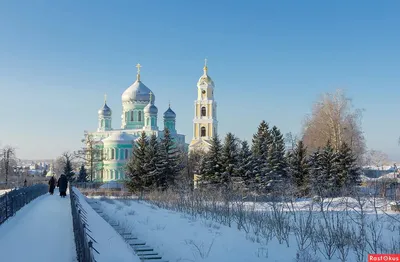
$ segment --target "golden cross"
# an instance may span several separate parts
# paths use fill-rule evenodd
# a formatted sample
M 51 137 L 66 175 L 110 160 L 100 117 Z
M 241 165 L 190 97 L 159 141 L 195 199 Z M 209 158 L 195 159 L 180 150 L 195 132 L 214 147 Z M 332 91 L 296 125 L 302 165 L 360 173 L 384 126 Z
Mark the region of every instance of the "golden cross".
M 205 67 L 207 67 L 207 58 L 205 58 Z
M 104 102 L 106 103 L 107 98 L 107 94 L 104 94 Z
M 169 99 L 169 109 L 171 104 L 170 100 Z
M 152 102 L 152 97 L 153 93 L 150 91 L 149 95 L 150 103 Z
M 138 63 L 136 66 L 137 70 L 137 73 L 140 74 L 140 69 L 142 66 Z

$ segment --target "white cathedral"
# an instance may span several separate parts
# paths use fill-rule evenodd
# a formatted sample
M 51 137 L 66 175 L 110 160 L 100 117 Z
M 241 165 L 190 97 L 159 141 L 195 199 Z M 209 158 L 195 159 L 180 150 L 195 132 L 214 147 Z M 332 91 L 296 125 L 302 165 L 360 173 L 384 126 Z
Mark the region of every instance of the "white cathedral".
M 103 158 L 101 162 L 96 165 L 95 176 L 95 180 L 105 182 L 123 180 L 125 179 L 125 166 L 132 153 L 133 144 L 144 131 L 148 136 L 154 134 L 159 138 L 163 137 L 165 128 L 168 128 L 177 146 L 187 151 L 187 145 L 185 142 L 185 135 L 178 133 L 176 129 L 176 115 L 169 105 L 163 116 L 163 131 L 158 126 L 158 109 L 155 105 L 156 98 L 154 94 L 141 80 L 140 69 L 141 67 L 139 63 L 137 66 L 138 71 L 136 81 L 123 92 L 122 97 L 122 123 L 120 129 L 112 129 L 112 112 L 105 99 L 104 104 L 98 112 L 98 128 L 96 132 L 87 133 L 96 141 L 96 147 L 102 152 Z M 216 103 L 214 100 L 214 83 L 208 75 L 207 63 L 202 70 L 204 71 L 197 84 L 197 99 L 195 102 L 195 114 L 193 122 L 193 138 L 189 146 L 189 150 L 201 149 L 206 151 L 210 145 L 210 141 L 217 132 Z

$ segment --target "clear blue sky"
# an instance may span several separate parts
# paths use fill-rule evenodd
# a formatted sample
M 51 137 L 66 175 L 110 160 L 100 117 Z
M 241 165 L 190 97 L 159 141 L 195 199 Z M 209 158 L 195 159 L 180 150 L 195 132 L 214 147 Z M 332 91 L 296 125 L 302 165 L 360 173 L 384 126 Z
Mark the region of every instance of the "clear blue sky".
M 113 111 L 113 128 L 119 128 L 121 123 L 121 94 L 135 79 L 135 63 L 142 63 L 142 81 L 156 94 L 160 120 L 170 101 L 177 115 L 177 127 L 179 132 L 186 134 L 186 141 L 190 142 L 192 135 L 193 102 L 196 98 L 196 83 L 202 72 L 204 58 L 208 57 L 210 74 L 216 85 L 215 93 L 219 108 L 219 129 L 221 136 L 230 130 L 243 139 L 250 139 L 260 121 L 264 119 L 284 132 L 299 133 L 304 116 L 310 111 L 319 94 L 341 88 L 354 100 L 355 107 L 365 109 L 363 124 L 368 147 L 386 152 L 394 159 L 400 160 L 400 148 L 397 144 L 400 128 L 399 114 L 400 110 L 400 1 L 394 1 L 175 1 L 103 1 L 22 1 L 0 1 L 0 114 L 1 124 L 0 133 L 1 145 L 9 144 L 17 147 L 18 157 L 31 159 L 56 157 L 66 150 L 75 150 L 80 147 L 84 130 L 95 130 L 97 126 L 97 110 L 102 106 L 104 93 L 108 94 L 108 103 Z

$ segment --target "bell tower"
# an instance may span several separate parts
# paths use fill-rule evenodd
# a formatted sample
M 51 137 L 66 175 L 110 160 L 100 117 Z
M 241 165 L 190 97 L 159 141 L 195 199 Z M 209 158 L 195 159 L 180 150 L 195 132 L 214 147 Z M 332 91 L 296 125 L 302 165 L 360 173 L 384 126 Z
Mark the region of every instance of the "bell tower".
M 190 151 L 198 149 L 206 151 L 208 150 L 211 144 L 211 140 L 217 133 L 217 128 L 218 124 L 217 117 L 217 104 L 214 99 L 214 92 L 215 86 L 213 81 L 208 74 L 207 58 L 203 69 L 203 74 L 200 78 L 197 84 L 197 100 L 194 101 L 194 105 L 193 134 L 193 138 L 189 146 Z

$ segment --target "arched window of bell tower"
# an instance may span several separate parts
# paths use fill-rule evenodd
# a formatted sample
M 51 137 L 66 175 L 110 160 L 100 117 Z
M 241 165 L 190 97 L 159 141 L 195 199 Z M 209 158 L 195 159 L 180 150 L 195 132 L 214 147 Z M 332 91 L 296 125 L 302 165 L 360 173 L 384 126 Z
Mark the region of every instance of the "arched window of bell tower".
M 206 128 L 205 127 L 201 127 L 201 137 L 205 137 L 206 135 Z
M 203 106 L 201 109 L 201 116 L 206 116 L 206 107 Z
M 139 122 L 142 121 L 142 112 L 140 111 L 138 111 L 138 120 Z

